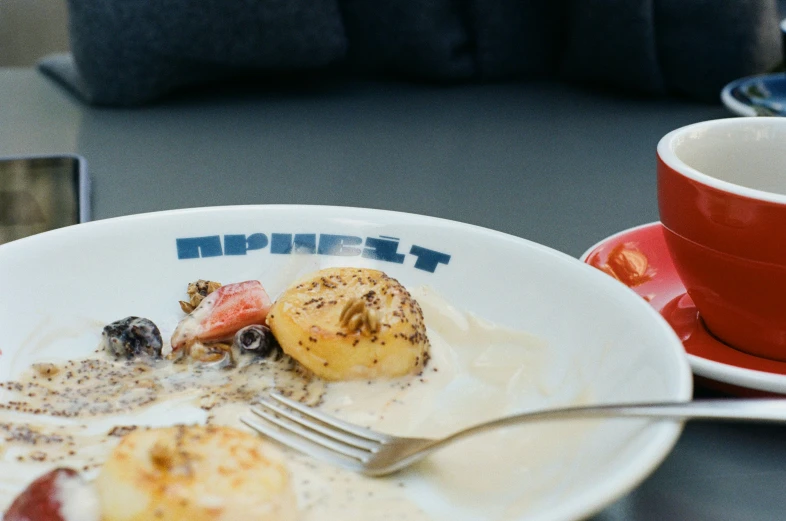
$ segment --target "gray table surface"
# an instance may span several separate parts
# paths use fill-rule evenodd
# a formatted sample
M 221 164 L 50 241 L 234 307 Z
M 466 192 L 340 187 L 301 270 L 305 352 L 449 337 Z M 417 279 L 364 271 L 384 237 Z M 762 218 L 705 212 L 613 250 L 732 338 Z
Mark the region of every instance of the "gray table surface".
M 356 83 L 305 89 L 231 87 L 210 94 L 197 92 L 151 107 L 133 110 L 89 108 L 31 69 L 0 69 L 0 155 L 78 153 L 87 157 L 94 187 L 92 212 L 97 219 L 155 210 L 223 204 L 294 203 L 360 206 L 427 214 L 498 229 L 577 256 L 600 239 L 628 227 L 657 220 L 655 150 L 658 139 L 668 131 L 691 122 L 730 116 L 723 107 L 676 100 L 639 99 L 596 92 L 551 82 L 446 88 L 401 84 Z M 777 426 L 689 423 L 672 453 L 644 483 L 596 516 L 594 521 L 631 520 L 786 520 L 786 429 Z

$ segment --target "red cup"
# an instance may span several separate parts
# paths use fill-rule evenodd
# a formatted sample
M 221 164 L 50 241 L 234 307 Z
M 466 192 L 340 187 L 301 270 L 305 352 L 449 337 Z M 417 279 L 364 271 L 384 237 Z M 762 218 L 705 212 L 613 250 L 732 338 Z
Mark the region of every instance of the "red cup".
M 717 338 L 731 346 L 754 355 L 786 362 L 786 118 L 751 117 L 714 120 L 691 125 L 672 131 L 661 139 L 657 148 L 658 196 L 659 210 L 667 245 L 678 273 L 707 327 Z

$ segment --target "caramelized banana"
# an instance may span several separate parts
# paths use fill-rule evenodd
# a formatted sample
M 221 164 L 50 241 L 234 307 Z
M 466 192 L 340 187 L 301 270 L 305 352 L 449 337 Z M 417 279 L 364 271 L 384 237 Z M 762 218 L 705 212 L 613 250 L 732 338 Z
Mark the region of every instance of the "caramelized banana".
M 200 521 L 216 520 L 227 521 L 291 521 L 297 519 L 296 501 L 282 456 L 276 448 L 258 436 L 226 427 L 177 426 L 168 428 L 135 431 L 124 438 L 109 457 L 96 481 L 101 503 L 102 521 L 173 521 L 177 520 Z
M 284 351 L 318 376 L 327 380 L 341 380 L 390 378 L 420 372 L 427 361 L 429 345 L 421 309 L 418 304 L 398 281 L 377 270 L 356 268 L 328 268 L 315 273 L 297 282 L 284 292 L 271 308 L 267 318 L 267 323 Z

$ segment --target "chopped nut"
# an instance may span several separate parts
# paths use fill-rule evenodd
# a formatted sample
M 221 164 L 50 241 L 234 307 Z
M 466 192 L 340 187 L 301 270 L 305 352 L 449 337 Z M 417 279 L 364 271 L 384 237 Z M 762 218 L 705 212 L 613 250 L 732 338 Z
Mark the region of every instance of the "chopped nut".
M 189 347 L 189 355 L 193 361 L 208 365 L 212 367 L 220 369 L 229 368 L 234 366 L 234 362 L 232 354 L 231 344 L 223 343 L 216 343 L 204 344 L 196 342 Z
M 368 330 L 373 333 L 379 332 L 379 321 L 376 313 L 372 310 L 368 310 L 366 315 L 368 327 Z
M 339 319 L 341 324 L 345 326 L 345 322 L 348 322 L 349 318 L 350 317 L 358 313 L 362 313 L 365 309 L 365 302 L 361 299 L 350 299 L 347 303 L 342 310 Z
M 201 302 L 204 298 L 203 294 L 196 292 L 198 293 L 195 293 L 191 294 L 189 304 L 190 302 L 191 307 L 196 308 Z
M 201 302 L 205 297 L 217 289 L 221 287 L 221 283 L 217 282 L 200 279 L 199 280 L 188 284 L 187 293 L 189 297 L 189 301 L 179 301 L 181 309 L 186 313 L 191 313 Z
M 350 331 L 360 331 L 371 334 L 379 332 L 379 321 L 375 311 L 371 309 L 367 306 L 367 302 L 363 299 L 351 299 L 343 308 L 339 318 L 339 324 L 343 327 Z
M 209 281 L 201 279 L 197 281 L 189 284 L 187 290 L 187 294 L 190 295 L 199 294 L 202 298 L 208 295 L 217 289 L 221 287 L 220 283 L 213 281 Z

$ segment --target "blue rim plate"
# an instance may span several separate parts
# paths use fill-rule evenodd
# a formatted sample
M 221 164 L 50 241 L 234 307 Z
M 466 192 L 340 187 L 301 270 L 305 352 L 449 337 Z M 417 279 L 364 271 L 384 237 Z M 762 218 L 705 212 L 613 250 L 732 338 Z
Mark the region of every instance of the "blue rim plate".
M 474 424 L 491 415 L 572 403 L 690 400 L 693 379 L 681 341 L 666 321 L 643 299 L 600 271 L 562 253 L 504 233 L 442 219 L 370 209 L 283 205 L 219 207 L 173 211 L 95 221 L 26 238 L 0 246 L 0 332 L 0 382 L 12 380 L 34 363 L 70 360 L 94 354 L 104 324 L 131 315 L 152 318 L 167 339 L 183 314 L 177 301 L 188 283 L 199 278 L 220 281 L 260 280 L 273 300 L 299 276 L 333 265 L 381 269 L 411 289 L 426 288 L 447 301 L 426 319 L 435 348 L 438 338 L 458 338 L 452 351 L 441 350 L 445 357 L 438 375 L 412 377 L 438 384 L 429 388 L 359 382 L 362 395 L 341 384 L 331 387 L 340 404 L 353 405 L 372 398 L 383 405 L 360 411 L 366 424 L 396 417 L 398 432 L 415 433 L 448 425 L 440 420 Z M 416 468 L 390 479 L 360 477 L 288 451 L 287 460 L 300 498 L 302 520 L 387 519 L 392 505 L 437 521 L 571 521 L 586 518 L 637 486 L 669 453 L 681 432 L 682 422 L 608 419 L 523 426 L 463 441 L 436 454 Z M 111 425 L 168 425 L 201 421 L 208 412 L 178 395 L 171 397 L 173 406 L 151 407 L 132 415 L 99 418 Z M 11 449 L 0 452 L 0 509 L 33 478 L 49 469 L 50 461 L 17 461 Z M 485 325 L 483 342 L 466 341 L 469 323 L 493 323 L 525 334 L 532 347 L 496 340 L 498 329 Z M 114 438 L 96 445 L 92 436 L 82 442 L 91 455 L 110 448 Z M 71 420 L 107 433 L 107 425 L 86 417 Z M 57 465 L 78 466 L 83 456 L 77 451 Z M 14 400 L 11 391 L 0 386 L 0 402 Z M 242 427 L 231 410 L 226 422 Z
M 747 77 L 736 80 L 726 85 L 721 92 L 721 101 L 731 112 L 740 116 L 786 116 L 786 73 L 775 73 Z

